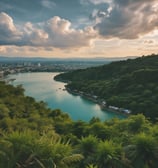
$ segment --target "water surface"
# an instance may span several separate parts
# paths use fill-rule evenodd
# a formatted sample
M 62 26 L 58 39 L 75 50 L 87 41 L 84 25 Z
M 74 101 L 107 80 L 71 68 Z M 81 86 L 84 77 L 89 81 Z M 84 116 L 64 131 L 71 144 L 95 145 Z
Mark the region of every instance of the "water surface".
M 116 117 L 120 118 L 124 118 L 124 116 L 110 112 L 101 110 L 99 105 L 96 104 L 88 100 L 76 95 L 73 95 L 67 92 L 64 88 L 65 83 L 59 82 L 58 82 L 53 79 L 55 75 L 59 74 L 57 73 L 19 73 L 21 74 L 16 74 L 8 76 L 11 78 L 15 78 L 17 80 L 13 81 L 13 84 L 16 85 L 22 84 L 25 90 L 25 94 L 29 96 L 34 97 L 36 100 L 41 101 L 41 100 L 47 103 L 49 108 L 56 109 L 60 109 L 64 112 L 68 113 L 72 119 L 77 120 L 81 120 L 88 121 L 93 117 L 97 117 L 101 119 L 102 120 L 107 120 Z

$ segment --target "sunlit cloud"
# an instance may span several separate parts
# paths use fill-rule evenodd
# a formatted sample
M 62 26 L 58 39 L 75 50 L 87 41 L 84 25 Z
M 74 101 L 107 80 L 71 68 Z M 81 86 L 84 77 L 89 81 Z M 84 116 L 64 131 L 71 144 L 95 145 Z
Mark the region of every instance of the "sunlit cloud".
M 18 43 L 21 37 L 21 33 L 22 32 L 18 31 L 13 22 L 13 20 L 10 16 L 3 12 L 1 13 L 0 14 L 0 45 L 11 44 Z
M 79 30 L 81 29 L 78 30 L 71 28 L 71 22 L 67 21 L 69 20 L 62 19 L 59 17 L 57 16 L 47 21 L 45 26 L 44 28 L 47 33 L 48 31 L 49 37 L 49 38 L 47 42 L 47 45 L 51 45 L 57 48 L 76 48 L 85 46 L 89 46 L 91 44 L 91 40 L 96 37 L 96 33 L 92 27 L 87 27 L 83 29 Z
M 71 22 L 69 21 L 56 16 L 50 19 L 49 20 L 39 24 L 34 24 L 30 22 L 26 23 L 23 27 L 21 27 L 19 31 L 14 24 L 13 20 L 10 16 L 5 13 L 1 13 L 0 16 L 1 21 L 0 24 L 0 33 L 1 41 L 0 41 L 2 45 L 7 45 L 28 46 L 37 46 L 42 47 L 40 46 L 46 47 L 50 46 L 56 48 L 76 48 L 90 45 L 93 38 L 95 38 L 96 34 L 92 27 L 86 27 L 83 29 L 76 30 L 72 28 L 71 27 Z
M 27 1 L 23 3 L 17 3 L 19 0 L 15 0 L 16 3 L 1 0 L 0 5 L 0 28 L 0 55 L 7 55 L 43 56 L 64 57 L 96 57 L 119 56 L 128 56 L 149 54 L 157 51 L 158 39 L 158 7 L 157 0 L 140 0 L 142 1 L 134 0 L 85 0 L 73 1 L 65 3 L 63 1 L 53 0 L 48 0 L 32 1 L 32 4 Z M 69 9 L 73 9 L 73 14 L 69 13 Z M 34 10 L 36 6 L 38 10 Z M 23 15 L 19 15 L 20 12 Z

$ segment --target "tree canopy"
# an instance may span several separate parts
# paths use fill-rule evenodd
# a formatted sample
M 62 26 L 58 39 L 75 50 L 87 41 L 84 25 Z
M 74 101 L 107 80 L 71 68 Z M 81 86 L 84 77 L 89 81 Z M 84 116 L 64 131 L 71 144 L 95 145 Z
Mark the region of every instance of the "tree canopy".
M 92 118 L 89 122 L 79 121 L 72 121 L 68 115 L 58 109 L 50 110 L 44 102 L 37 102 L 32 98 L 24 95 L 24 89 L 20 86 L 14 87 L 3 82 L 0 82 L 0 168 L 26 168 L 75 168 L 120 168 L 120 167 L 124 168 L 128 167 L 133 168 L 139 167 L 156 168 L 158 159 L 158 123 L 151 123 L 146 117 L 141 114 L 130 116 L 129 118 L 120 120 L 120 119 L 115 118 L 111 120 L 103 122 L 96 118 Z
M 117 106 L 117 107 L 129 109 L 132 111 L 132 114 L 136 114 L 141 113 L 148 117 L 153 121 L 156 121 L 158 117 L 158 55 L 151 55 L 149 56 L 144 56 L 134 59 L 130 59 L 121 61 L 113 62 L 109 64 L 98 67 L 94 67 L 65 73 L 60 74 L 55 77 L 56 80 L 60 80 L 68 82 L 67 86 L 66 86 L 69 90 L 74 91 L 82 92 L 86 94 L 96 95 L 97 97 L 106 101 L 107 105 Z

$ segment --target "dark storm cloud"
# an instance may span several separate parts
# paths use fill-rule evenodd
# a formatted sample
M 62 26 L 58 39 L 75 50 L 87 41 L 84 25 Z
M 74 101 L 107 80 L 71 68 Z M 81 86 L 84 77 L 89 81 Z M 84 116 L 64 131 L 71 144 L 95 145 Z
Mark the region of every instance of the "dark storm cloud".
M 111 38 L 116 37 L 124 39 L 132 39 L 137 38 L 141 35 L 146 34 L 158 27 L 158 14 L 157 16 L 158 11 L 157 0 L 151 0 L 153 1 L 147 0 L 113 0 L 113 3 L 111 4 L 112 10 L 111 10 L 109 15 L 101 18 L 97 17 L 98 19 L 96 24 L 93 28 L 97 29 L 100 35 L 107 38 Z

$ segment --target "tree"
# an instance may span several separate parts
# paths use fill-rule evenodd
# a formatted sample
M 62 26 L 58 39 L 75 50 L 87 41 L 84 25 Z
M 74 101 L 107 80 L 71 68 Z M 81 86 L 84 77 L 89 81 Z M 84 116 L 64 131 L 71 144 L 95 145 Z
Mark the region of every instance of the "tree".
M 104 167 L 111 168 L 124 168 L 128 165 L 125 164 L 125 159 L 123 158 L 124 156 L 122 152 L 122 148 L 121 145 L 117 144 L 117 145 L 115 144 L 111 141 L 101 141 L 99 144 L 97 151 L 97 164 L 99 167 L 100 168 L 106 168 Z
M 91 134 L 103 140 L 106 140 L 104 139 L 108 140 L 109 139 L 111 135 L 110 128 L 106 127 L 102 122 L 95 122 L 95 123 L 91 125 L 90 129 L 89 129 Z
M 78 138 L 82 138 L 80 137 L 85 136 L 85 129 L 87 125 L 84 121 L 79 120 L 79 121 L 74 122 L 72 126 L 72 130 L 73 134 L 77 136 Z
M 66 168 L 71 167 L 72 163 L 80 161 L 83 157 L 82 155 L 74 153 L 72 148 L 69 142 L 62 142 L 62 140 L 57 136 L 48 137 L 45 135 L 40 136 L 36 133 L 38 132 L 29 131 L 26 131 L 22 132 L 14 132 L 10 134 L 5 134 L 3 138 L 0 142 L 0 167 L 13 168 L 17 167 L 21 168 L 25 167 L 30 168 L 34 168 L 38 167 L 45 168 L 54 167 L 52 168 L 59 167 L 64 167 Z
M 149 121 L 145 118 L 146 117 L 141 114 L 139 114 L 137 115 L 131 116 L 129 119 L 128 125 L 129 129 L 130 132 L 134 133 L 138 133 L 144 131 L 148 132 L 146 131 L 148 131 L 150 127 L 150 125 Z
M 96 153 L 98 146 L 99 141 L 98 140 L 95 136 L 91 135 L 90 135 L 86 137 L 82 137 L 78 146 L 78 149 L 81 154 L 83 154 L 84 158 L 83 164 L 80 166 L 84 167 L 82 166 L 87 165 L 93 162 L 94 163 L 95 161 Z
M 156 140 L 150 135 L 146 135 L 143 133 L 141 133 L 134 137 L 133 140 L 132 144 L 127 146 L 125 149 L 126 154 L 127 158 L 129 158 L 132 162 L 133 167 L 138 168 L 142 167 L 143 168 L 156 168 L 158 164 L 158 144 Z

